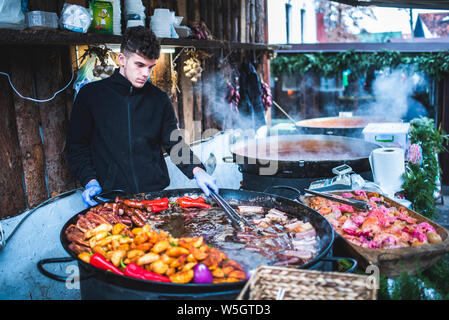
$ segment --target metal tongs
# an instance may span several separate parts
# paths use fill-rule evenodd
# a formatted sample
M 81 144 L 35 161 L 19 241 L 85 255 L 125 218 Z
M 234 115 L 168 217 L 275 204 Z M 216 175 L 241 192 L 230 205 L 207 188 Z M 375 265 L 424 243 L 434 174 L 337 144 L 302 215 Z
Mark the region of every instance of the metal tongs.
M 364 201 L 355 199 L 348 200 L 350 199 L 343 199 L 327 193 L 325 193 L 314 191 L 308 189 L 304 189 L 305 192 L 318 196 L 334 201 L 349 205 L 362 210 L 370 210 L 370 207 L 368 203 Z
M 253 228 L 253 227 L 250 222 L 249 222 L 238 213 L 218 194 L 214 191 L 210 189 L 210 195 L 224 210 L 227 216 L 235 227 L 236 226 L 241 229 L 239 230 L 244 230 L 244 226 L 246 225 L 248 227 Z

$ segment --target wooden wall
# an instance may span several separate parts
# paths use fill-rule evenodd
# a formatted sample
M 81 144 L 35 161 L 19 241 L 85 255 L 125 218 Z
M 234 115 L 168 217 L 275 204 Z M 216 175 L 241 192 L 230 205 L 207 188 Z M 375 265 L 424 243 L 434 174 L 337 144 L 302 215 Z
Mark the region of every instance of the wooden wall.
M 37 103 L 21 98 L 12 90 L 7 78 L 0 74 L 0 111 L 2 115 L 0 122 L 0 208 L 0 219 L 14 216 L 29 208 L 33 208 L 51 197 L 79 186 L 68 170 L 65 154 L 65 137 L 74 95 L 72 85 L 49 102 Z M 221 118 L 216 118 L 213 113 L 216 102 L 224 97 L 223 86 L 224 78 L 219 69 L 219 59 L 227 55 L 236 67 L 244 56 L 252 58 L 257 57 L 253 62 L 263 79 L 269 79 L 268 66 L 263 56 L 251 51 L 223 49 L 205 50 L 211 57 L 202 61 L 203 73 L 200 81 L 194 84 L 184 76 L 182 69 L 186 54 L 181 54 L 176 62 L 179 92 L 173 96 L 173 102 L 180 126 L 189 132 L 189 142 L 203 138 L 201 133 L 210 128 L 222 130 L 226 125 Z M 267 42 L 266 27 L 263 13 L 266 9 L 266 0 L 208 0 L 154 1 L 143 1 L 147 9 L 147 17 L 151 16 L 154 8 L 168 8 L 185 17 L 184 23 L 204 21 L 216 39 L 240 42 Z M 55 46 L 37 45 L 33 46 L 0 44 L 0 71 L 10 74 L 12 83 L 23 96 L 39 99 L 47 99 L 67 84 L 72 76 L 73 46 L 67 45 Z M 169 54 L 161 54 L 155 73 L 155 83 L 169 93 L 171 89 L 170 58 Z M 29 10 L 40 10 L 60 13 L 64 0 L 31 0 L 29 4 Z M 177 48 L 172 60 L 183 48 Z M 77 0 L 69 0 L 74 3 L 81 2 Z
M 14 215 L 28 208 L 33 208 L 52 196 L 74 188 L 76 184 L 68 169 L 65 154 L 65 134 L 69 116 L 69 111 L 73 97 L 73 91 L 70 87 L 50 101 L 43 103 L 37 103 L 20 97 L 12 90 L 6 76 L 0 76 L 0 107 L 3 116 L 0 131 L 0 181 L 1 185 L 0 202 L 2 209 L 0 213 L 0 218 Z M 12 84 L 23 96 L 38 99 L 48 99 L 57 91 L 63 88 L 71 79 L 70 64 L 67 63 L 68 47 L 50 46 L 29 47 L 20 46 L 1 46 L 1 60 L 0 70 L 10 74 Z

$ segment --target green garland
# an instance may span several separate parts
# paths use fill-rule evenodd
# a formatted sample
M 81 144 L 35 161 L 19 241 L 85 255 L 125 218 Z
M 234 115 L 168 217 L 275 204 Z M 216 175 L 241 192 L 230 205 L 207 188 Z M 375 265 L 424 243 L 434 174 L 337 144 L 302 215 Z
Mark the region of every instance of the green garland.
M 338 75 L 348 69 L 356 76 L 362 76 L 370 68 L 375 70 L 379 70 L 387 68 L 394 69 L 408 65 L 414 65 L 417 71 L 421 72 L 439 80 L 449 75 L 449 51 L 443 51 L 417 54 L 401 53 L 396 51 L 384 50 L 372 53 L 356 52 L 352 50 L 335 53 L 309 53 L 279 54 L 276 58 L 271 61 L 271 72 L 273 76 L 292 75 L 297 75 L 302 76 L 307 73 L 313 72 L 324 77 L 330 77 Z
M 406 198 L 412 202 L 412 209 L 428 217 L 434 217 L 435 213 L 434 197 L 434 193 L 436 189 L 436 179 L 442 173 L 438 161 L 438 153 L 445 151 L 444 144 L 449 139 L 441 128 L 435 129 L 434 120 L 426 117 L 411 120 L 409 134 L 411 143 L 420 145 L 422 149 L 422 164 L 407 163 L 407 172 L 403 175 L 404 181 L 402 186 L 404 190 Z

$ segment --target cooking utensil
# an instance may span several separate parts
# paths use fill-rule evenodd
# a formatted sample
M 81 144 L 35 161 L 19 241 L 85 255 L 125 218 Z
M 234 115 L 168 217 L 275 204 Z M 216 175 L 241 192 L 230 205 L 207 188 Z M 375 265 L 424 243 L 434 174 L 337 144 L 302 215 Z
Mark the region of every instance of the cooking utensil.
M 349 205 L 362 210 L 370 210 L 370 207 L 371 208 L 367 202 L 360 200 L 354 199 L 348 200 L 350 199 L 343 199 L 327 193 L 319 192 L 307 189 L 304 189 L 305 192 L 325 198 L 334 201 Z
M 240 230 L 244 230 L 244 225 L 248 226 L 248 227 L 252 228 L 252 225 L 238 213 L 218 194 L 214 191 L 210 189 L 210 193 L 212 198 L 222 207 L 225 212 L 227 216 L 231 221 L 234 227 L 237 226 Z
M 237 163 L 241 172 L 256 175 L 284 178 L 315 178 L 333 177 L 332 169 L 345 163 L 352 168 L 354 172 L 362 173 L 372 171 L 368 159 L 372 151 L 382 146 L 361 139 L 337 136 L 304 134 L 306 135 L 292 135 L 272 136 L 265 138 L 240 140 L 231 146 L 232 161 Z M 223 160 L 229 162 L 227 158 Z

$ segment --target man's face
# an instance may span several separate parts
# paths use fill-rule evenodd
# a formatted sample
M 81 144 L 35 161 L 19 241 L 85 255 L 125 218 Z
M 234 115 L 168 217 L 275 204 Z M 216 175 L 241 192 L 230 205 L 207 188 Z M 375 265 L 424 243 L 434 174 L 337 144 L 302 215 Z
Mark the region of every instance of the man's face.
M 149 59 L 143 56 L 136 53 L 130 53 L 126 54 L 120 53 L 118 58 L 120 65 L 119 71 L 125 78 L 129 80 L 134 87 L 139 88 L 143 87 L 146 82 L 150 76 L 156 63 L 157 59 Z

